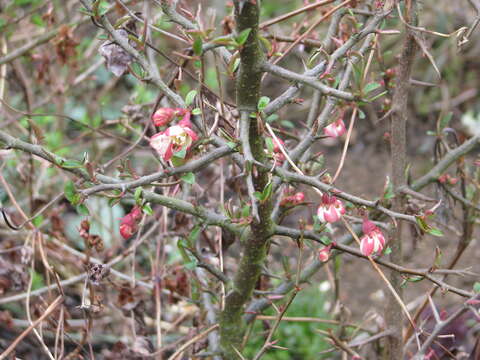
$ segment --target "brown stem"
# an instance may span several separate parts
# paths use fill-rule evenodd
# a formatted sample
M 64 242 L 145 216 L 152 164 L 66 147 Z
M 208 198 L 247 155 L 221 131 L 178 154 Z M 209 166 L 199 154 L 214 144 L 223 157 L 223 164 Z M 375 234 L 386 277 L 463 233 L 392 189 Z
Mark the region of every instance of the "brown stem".
M 404 39 L 402 52 L 399 59 L 399 68 L 397 80 L 397 86 L 393 98 L 393 102 L 391 125 L 391 144 L 392 178 L 394 189 L 399 189 L 406 184 L 406 130 L 408 107 L 409 80 L 411 76 L 417 46 L 411 29 L 406 28 L 406 35 Z M 402 331 L 403 315 L 401 306 L 390 292 L 387 296 L 387 304 L 385 316 L 387 327 L 394 329 L 393 335 L 387 336 L 384 359 L 399 360 L 403 359 L 403 346 Z M 393 263 L 401 265 L 403 261 L 402 250 L 402 226 L 400 222 L 393 232 L 390 240 L 391 252 L 390 259 Z M 406 4 L 406 10 L 405 21 L 410 24 L 416 24 L 416 0 L 408 0 Z M 390 283 L 402 299 L 401 275 L 397 272 L 391 271 L 389 275 Z M 404 197 L 399 193 L 393 200 L 392 211 L 400 211 L 404 210 Z
M 245 327 L 243 319 L 244 306 L 251 298 L 256 283 L 261 273 L 261 268 L 267 253 L 269 239 L 273 232 L 273 226 L 271 218 L 272 200 L 267 198 L 257 204 L 258 218 L 253 221 L 250 234 L 245 241 L 241 260 L 233 282 L 233 288 L 225 298 L 225 306 L 220 315 L 220 343 L 223 359 L 236 359 L 240 350 Z M 237 79 L 236 88 L 237 106 L 241 113 L 242 120 L 248 129 L 248 138 L 242 141 L 247 145 L 245 151 L 245 161 L 249 156 L 251 165 L 254 161 L 262 163 L 266 160 L 263 145 L 262 130 L 259 125 L 259 120 L 249 117 L 251 113 L 256 111 L 260 93 L 263 55 L 259 45 L 258 35 L 259 7 L 258 2 L 236 0 L 235 5 L 235 14 L 238 34 L 249 28 L 250 30 L 247 40 L 240 50 L 240 69 Z M 253 166 L 247 175 L 253 184 L 254 191 L 263 192 L 269 181 L 269 176 L 265 169 Z

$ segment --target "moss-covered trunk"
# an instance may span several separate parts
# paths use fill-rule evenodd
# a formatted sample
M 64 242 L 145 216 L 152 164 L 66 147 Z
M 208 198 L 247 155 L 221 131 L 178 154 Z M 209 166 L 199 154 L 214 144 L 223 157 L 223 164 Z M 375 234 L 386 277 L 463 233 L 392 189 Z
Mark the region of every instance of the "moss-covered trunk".
M 243 252 L 239 267 L 234 279 L 233 288 L 226 296 L 225 307 L 220 316 L 220 331 L 222 355 L 224 359 L 234 359 L 239 357 L 233 348 L 240 349 L 245 327 L 242 319 L 245 305 L 251 298 L 256 283 L 260 275 L 262 265 L 266 257 L 267 245 L 273 229 L 271 218 L 272 204 L 271 199 L 258 203 L 258 218 L 254 218 L 251 225 L 250 234 L 243 244 Z M 262 74 L 260 65 L 263 60 L 263 56 L 257 36 L 258 32 L 259 12 L 258 1 L 248 1 L 235 1 L 235 14 L 238 34 L 245 30 L 250 29 L 249 37 L 240 51 L 240 58 L 241 62 L 236 84 L 237 105 L 243 121 L 247 122 L 250 149 L 254 160 L 263 162 L 265 158 L 262 133 L 255 118 L 249 115 L 256 110 L 260 94 L 261 78 Z M 251 174 L 255 191 L 262 192 L 268 182 L 268 174 L 261 169 L 257 168 Z

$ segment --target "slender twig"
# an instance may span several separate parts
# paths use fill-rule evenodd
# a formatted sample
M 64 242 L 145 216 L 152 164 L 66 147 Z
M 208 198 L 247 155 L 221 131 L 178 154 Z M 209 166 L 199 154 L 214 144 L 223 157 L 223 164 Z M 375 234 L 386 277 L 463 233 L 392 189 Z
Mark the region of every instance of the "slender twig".
M 329 4 L 335 1 L 336 0 L 321 0 L 323 1 L 318 1 L 312 4 L 307 5 L 299 9 L 297 9 L 286 14 L 281 15 L 273 19 L 260 23 L 259 28 L 263 29 L 272 25 L 283 21 L 300 14 L 304 12 L 309 11 L 321 6 Z
M 1 355 L 0 353 L 0 360 L 4 360 L 28 334 L 55 310 L 63 301 L 62 296 L 58 296 L 47 308 L 41 316 L 32 323 L 31 322 L 30 326 L 23 331 Z
M 215 324 L 205 330 L 199 334 L 195 336 L 177 349 L 168 359 L 169 360 L 174 360 L 178 358 L 186 349 L 197 342 L 203 338 L 211 332 L 217 329 L 218 329 L 219 325 Z

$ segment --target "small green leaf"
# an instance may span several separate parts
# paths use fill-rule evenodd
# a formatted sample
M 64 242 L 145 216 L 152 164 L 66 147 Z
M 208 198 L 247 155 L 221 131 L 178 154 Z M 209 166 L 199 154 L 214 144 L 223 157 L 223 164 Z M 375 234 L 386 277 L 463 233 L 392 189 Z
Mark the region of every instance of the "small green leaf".
M 66 160 L 62 162 L 62 168 L 69 169 L 79 168 L 83 167 L 83 163 L 79 161 L 73 160 Z
M 190 263 L 191 261 L 190 257 L 186 250 L 188 247 L 187 241 L 185 239 L 181 238 L 177 241 L 177 247 L 184 262 L 185 263 Z
M 250 216 L 251 212 L 251 207 L 250 205 L 247 205 L 243 206 L 241 213 L 241 216 L 245 218 L 249 216 Z
M 83 8 L 81 8 L 78 10 L 79 12 L 84 14 L 88 16 L 94 16 L 96 15 L 92 12 L 82 7 Z
M 476 293 L 480 293 L 480 282 L 475 282 L 473 286 L 473 291 Z
M 270 101 L 270 98 L 266 96 L 262 96 L 259 100 L 258 105 L 257 107 L 259 111 L 263 111 L 266 108 Z
M 142 211 L 146 214 L 151 216 L 152 214 L 153 216 L 153 210 L 150 205 L 151 204 L 147 203 L 142 206 Z
M 259 192 L 260 191 L 255 191 L 253 195 L 260 201 L 263 201 L 264 197 L 263 199 L 263 193 Z
M 367 94 L 377 89 L 382 86 L 380 84 L 375 82 L 371 82 L 364 87 L 363 92 L 365 94 Z
M 430 228 L 427 232 L 431 235 L 438 237 L 443 237 L 444 235 L 444 234 L 441 230 L 436 228 L 430 227 Z
M 395 194 L 393 188 L 393 184 L 388 176 L 387 175 L 385 186 L 384 195 L 384 199 L 388 200 L 394 198 L 395 196 Z
M 277 114 L 273 114 L 269 116 L 266 119 L 267 122 L 270 123 L 271 123 L 279 119 L 279 116 Z
M 186 155 L 186 147 L 183 148 L 179 151 L 174 154 L 174 157 L 181 159 L 185 159 Z
M 428 226 L 422 216 L 416 216 L 416 221 L 420 228 L 421 229 L 426 232 L 427 232 L 428 228 Z
M 192 114 L 195 115 L 201 115 L 202 112 L 200 108 L 196 108 L 192 110 Z
M 324 235 L 325 236 L 321 236 L 320 240 L 323 244 L 327 246 L 331 244 L 332 242 L 332 240 L 328 237 Z
M 388 246 L 384 251 L 383 253 L 386 255 L 389 255 L 392 251 L 391 247 Z
M 272 192 L 273 186 L 272 181 L 265 186 L 265 187 L 263 191 L 263 201 L 267 200 L 270 196 Z
M 443 232 L 439 229 L 433 227 L 427 224 L 425 220 L 422 216 L 416 216 L 416 221 L 420 228 L 425 232 L 433 236 L 439 237 L 443 237 L 444 236 Z
M 441 121 L 440 119 L 439 130 L 441 131 L 446 127 L 447 127 L 453 116 L 453 112 L 449 112 L 449 113 L 442 117 Z
M 183 165 L 187 162 L 184 159 L 173 156 L 170 161 L 173 163 L 171 164 L 175 167 L 178 167 Z
M 230 147 L 232 150 L 236 148 L 238 145 L 237 143 L 230 141 L 225 144 Z
M 65 197 L 69 200 L 76 194 L 76 190 L 73 181 L 69 180 L 65 185 L 64 188 Z
M 192 90 L 186 95 L 185 102 L 186 106 L 190 106 L 193 102 L 196 95 L 197 95 L 197 91 L 196 90 Z
M 202 47 L 202 40 L 201 38 L 197 36 L 194 41 L 193 46 L 193 50 L 195 55 L 199 56 L 201 55 L 203 50 Z
M 282 126 L 288 128 L 292 129 L 296 127 L 295 126 L 291 121 L 287 120 L 283 120 L 280 122 Z
M 45 27 L 45 23 L 41 16 L 38 14 L 33 14 L 30 19 L 31 22 L 36 25 L 40 27 Z
M 376 95 L 369 99 L 368 98 L 368 102 L 372 102 L 385 95 L 389 92 L 388 91 L 384 91 L 380 93 L 381 94 Z
M 267 150 L 268 148 L 269 152 L 273 153 L 274 150 L 274 146 L 273 139 L 269 137 L 266 137 L 265 140 L 266 146 L 267 144 Z
M 188 270 L 193 270 L 197 267 L 197 263 L 196 259 L 193 259 L 193 260 L 189 262 L 184 264 L 184 267 Z
M 32 224 L 37 228 L 39 228 L 43 222 L 44 220 L 43 216 L 41 215 L 38 216 L 33 219 L 32 220 Z
M 69 180 L 65 185 L 64 190 L 65 196 L 68 201 L 74 206 L 79 204 L 81 199 L 80 194 L 78 194 L 75 188 L 73 181 Z
M 272 46 L 269 40 L 262 36 L 257 37 L 259 38 L 260 42 L 264 45 L 267 52 L 271 52 L 272 50 Z
M 242 45 L 246 42 L 251 31 L 251 28 L 248 28 L 244 30 L 236 37 L 236 41 L 238 45 Z
M 89 210 L 85 204 L 79 204 L 76 206 L 76 210 L 78 214 L 86 216 L 90 215 L 90 214 Z
M 235 59 L 230 70 L 231 73 L 234 73 L 237 69 L 240 64 L 240 59 L 238 58 L 236 59 Z
M 235 45 L 232 38 L 229 36 L 222 36 L 217 38 L 212 41 L 213 43 L 223 45 Z
M 116 204 L 120 202 L 121 199 L 119 198 L 110 198 L 108 201 L 109 206 L 112 207 L 116 205 Z
M 200 225 L 196 225 L 192 230 L 188 236 L 187 240 L 189 247 L 195 248 L 194 247 L 196 242 L 201 232 L 202 228 L 202 226 Z
M 141 187 L 137 187 L 134 194 L 135 202 L 138 204 L 140 204 L 142 196 L 143 189 Z
M 181 178 L 183 181 L 191 185 L 195 183 L 195 175 L 191 172 L 184 174 Z

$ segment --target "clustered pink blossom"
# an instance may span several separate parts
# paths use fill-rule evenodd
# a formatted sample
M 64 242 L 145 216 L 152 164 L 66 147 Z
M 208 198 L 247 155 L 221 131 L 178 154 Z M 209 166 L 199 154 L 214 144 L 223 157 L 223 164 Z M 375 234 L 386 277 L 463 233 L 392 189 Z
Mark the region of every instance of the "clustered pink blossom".
M 285 197 L 281 200 L 280 205 L 281 206 L 295 206 L 303 202 L 305 198 L 305 194 L 302 192 L 297 192 L 297 193 Z
M 362 228 L 364 234 L 360 240 L 360 250 L 365 256 L 369 256 L 375 253 L 381 252 L 383 250 L 386 241 L 384 236 L 380 229 L 372 222 L 368 219 L 364 219 L 363 223 Z
M 343 135 L 346 131 L 345 122 L 344 124 L 343 118 L 339 118 L 339 119 L 325 127 L 324 130 L 324 134 L 329 137 L 336 138 Z
M 333 223 L 339 220 L 341 216 L 345 214 L 345 209 L 342 202 L 334 196 L 324 193 L 322 197 L 322 201 L 317 210 L 317 215 L 320 221 L 323 222 Z
M 121 236 L 125 239 L 130 238 L 138 229 L 138 224 L 142 216 L 142 209 L 138 206 L 134 206 L 132 210 L 126 215 L 120 219 L 120 229 L 119 229 Z
M 198 136 L 192 129 L 192 125 L 190 121 L 190 111 L 186 109 L 179 109 L 161 108 L 154 114 L 157 114 L 161 109 L 162 111 L 158 115 L 156 124 L 166 124 L 170 122 L 169 116 L 183 115 L 183 119 L 176 125 L 170 126 L 164 131 L 158 133 L 151 137 L 150 144 L 165 161 L 169 161 L 175 154 L 183 149 L 187 151 L 189 150 L 193 142 L 197 140 Z M 154 116 L 154 123 L 155 121 L 155 115 Z
M 450 174 L 442 174 L 438 179 L 439 182 L 443 184 L 450 185 L 456 185 L 458 181 L 458 179 L 449 175 Z
M 175 117 L 179 116 L 183 117 L 182 121 L 188 122 L 190 119 L 191 113 L 188 109 L 180 108 L 160 108 L 153 114 L 152 119 L 154 125 L 158 127 L 168 125 Z

